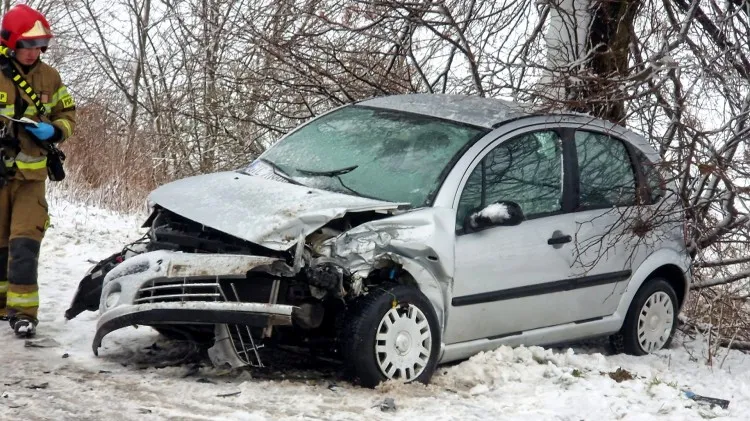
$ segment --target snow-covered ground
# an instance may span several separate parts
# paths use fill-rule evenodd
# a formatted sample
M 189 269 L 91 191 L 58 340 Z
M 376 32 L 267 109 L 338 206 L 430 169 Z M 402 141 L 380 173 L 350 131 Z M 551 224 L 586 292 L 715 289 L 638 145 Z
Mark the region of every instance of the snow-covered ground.
M 40 270 L 41 304 L 39 334 L 42 347 L 25 347 L 25 341 L 14 338 L 10 328 L 0 328 L 2 397 L 0 401 L 0 419 L 51 420 L 149 419 L 230 420 L 389 420 L 393 419 L 460 420 L 490 419 L 525 420 L 647 420 L 750 419 L 750 356 L 737 352 L 716 356 L 709 367 L 704 342 L 678 337 L 671 349 L 648 357 L 608 356 L 603 349 L 581 347 L 573 349 L 503 348 L 476 356 L 460 364 L 440 368 L 431 385 L 385 384 L 375 390 L 364 389 L 334 378 L 318 376 L 311 380 L 285 379 L 281 375 L 254 377 L 252 372 L 223 372 L 205 366 L 183 365 L 162 368 L 153 355 L 168 358 L 164 340 L 149 328 L 128 328 L 107 335 L 98 358 L 90 351 L 97 315 L 88 311 L 66 323 L 63 314 L 91 260 L 99 260 L 118 250 L 126 241 L 140 237 L 139 217 L 119 215 L 58 200 L 51 200 L 52 225 L 44 242 Z M 688 388 L 698 394 L 731 400 L 728 410 L 699 404 L 686 398 L 680 390 Z M 635 378 L 618 382 L 609 375 L 621 367 Z M 378 405 L 387 398 L 394 399 L 396 411 L 383 411 Z

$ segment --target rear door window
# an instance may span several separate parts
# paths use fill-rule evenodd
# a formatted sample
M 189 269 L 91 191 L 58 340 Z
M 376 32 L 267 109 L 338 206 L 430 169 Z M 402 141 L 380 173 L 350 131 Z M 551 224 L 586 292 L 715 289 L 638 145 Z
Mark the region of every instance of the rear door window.
M 575 135 L 575 143 L 577 152 L 579 172 L 579 208 L 585 209 L 630 206 L 636 204 L 636 179 L 631 159 L 627 149 L 621 140 L 603 134 L 583 131 L 577 131 Z

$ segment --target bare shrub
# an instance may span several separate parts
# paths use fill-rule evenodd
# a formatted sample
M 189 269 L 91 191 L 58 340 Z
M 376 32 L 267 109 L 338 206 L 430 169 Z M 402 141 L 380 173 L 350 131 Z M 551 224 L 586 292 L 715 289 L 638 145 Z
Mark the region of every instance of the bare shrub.
M 63 193 L 76 200 L 89 204 L 125 211 L 142 208 L 147 195 L 151 190 L 169 180 L 168 173 L 162 164 L 155 159 L 159 144 L 145 133 L 140 133 L 130 139 L 123 135 L 124 129 L 117 116 L 109 112 L 99 104 L 95 103 L 78 108 L 77 117 L 78 121 L 75 136 L 67 140 L 60 148 L 68 155 L 65 162 L 66 178 L 62 183 L 51 183 L 57 194 Z

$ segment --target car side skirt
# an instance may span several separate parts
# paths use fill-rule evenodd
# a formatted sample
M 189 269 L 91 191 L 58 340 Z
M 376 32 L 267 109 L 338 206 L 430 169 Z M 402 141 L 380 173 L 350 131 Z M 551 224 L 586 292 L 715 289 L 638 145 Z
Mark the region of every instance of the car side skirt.
M 579 321 L 522 332 L 516 332 L 503 335 L 447 345 L 445 345 L 440 361 L 442 363 L 465 359 L 479 352 L 494 349 L 504 345 L 514 347 L 522 345 L 528 346 L 539 345 L 546 345 L 558 343 L 564 343 L 613 333 L 619 330 L 622 324 L 622 318 L 616 314 L 605 317 Z

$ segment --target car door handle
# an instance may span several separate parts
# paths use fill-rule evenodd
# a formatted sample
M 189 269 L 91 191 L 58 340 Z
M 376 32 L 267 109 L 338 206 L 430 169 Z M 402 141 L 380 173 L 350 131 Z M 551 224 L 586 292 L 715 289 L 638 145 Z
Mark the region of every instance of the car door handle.
M 558 245 L 568 243 L 572 241 L 572 237 L 569 235 L 558 235 L 560 236 L 555 236 L 547 240 L 548 245 Z

